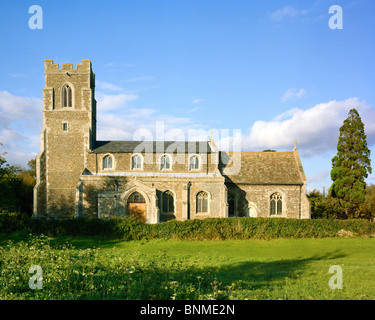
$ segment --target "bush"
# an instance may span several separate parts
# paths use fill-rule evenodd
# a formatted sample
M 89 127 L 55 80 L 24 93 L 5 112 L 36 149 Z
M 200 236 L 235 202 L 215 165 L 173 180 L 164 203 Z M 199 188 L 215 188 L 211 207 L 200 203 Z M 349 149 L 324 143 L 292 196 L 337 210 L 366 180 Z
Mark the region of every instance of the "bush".
M 25 229 L 29 220 L 25 214 L 9 212 L 5 211 L 0 211 L 0 232 L 5 233 L 11 233 Z
M 1 212 L 0 217 L 0 233 L 10 233 L 18 231 L 22 231 L 34 234 L 43 234 L 49 236 L 99 236 L 111 239 L 136 240 L 145 239 L 188 239 L 193 240 L 216 239 L 263 239 L 286 238 L 308 238 L 337 237 L 346 232 L 360 236 L 370 236 L 375 234 L 375 228 L 374 223 L 364 220 L 332 220 L 320 219 L 306 220 L 279 218 L 247 218 L 243 217 L 227 218 L 210 218 L 202 220 L 172 221 L 155 224 L 147 224 L 133 218 L 116 218 L 105 220 L 94 218 L 82 218 L 63 220 L 34 219 L 18 213 Z

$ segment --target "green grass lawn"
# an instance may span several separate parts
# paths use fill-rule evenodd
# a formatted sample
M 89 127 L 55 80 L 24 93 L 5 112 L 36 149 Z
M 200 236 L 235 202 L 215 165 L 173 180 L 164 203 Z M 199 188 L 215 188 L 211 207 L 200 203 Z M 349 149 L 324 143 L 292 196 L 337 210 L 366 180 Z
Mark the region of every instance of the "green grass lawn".
M 0 262 L 1 278 L 1 299 L 299 299 L 375 299 L 375 238 L 282 239 L 270 240 L 183 241 L 179 240 L 119 241 L 96 238 L 86 238 L 60 237 L 50 241 L 38 240 L 25 245 L 18 236 L 13 236 L 14 243 L 7 247 L 6 242 L 10 236 L 0 235 L 0 244 L 3 248 Z M 27 273 L 30 264 L 39 264 L 44 270 L 44 288 L 40 291 L 29 289 L 27 283 L 30 277 Z M 343 289 L 331 290 L 328 283 L 333 274 L 328 272 L 331 265 L 341 266 L 343 273 Z M 62 245 L 68 241 L 75 247 L 55 248 L 55 245 Z M 8 280 L 18 276 L 18 280 Z

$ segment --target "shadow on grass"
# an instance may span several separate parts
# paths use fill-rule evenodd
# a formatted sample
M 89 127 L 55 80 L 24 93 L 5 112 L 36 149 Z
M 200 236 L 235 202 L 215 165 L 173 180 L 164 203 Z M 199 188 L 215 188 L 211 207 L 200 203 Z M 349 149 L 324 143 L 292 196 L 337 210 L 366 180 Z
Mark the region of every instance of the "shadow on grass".
M 220 300 L 237 299 L 277 299 L 286 297 L 275 297 L 283 286 L 288 279 L 297 279 L 303 276 L 311 262 L 322 260 L 333 260 L 345 257 L 345 255 L 337 252 L 301 259 L 280 260 L 261 262 L 255 261 L 227 264 L 217 267 L 208 267 L 197 262 L 195 263 L 190 259 L 173 258 L 161 255 L 157 260 L 150 261 L 145 255 L 135 256 L 122 264 L 114 263 L 109 267 L 102 266 L 101 270 L 96 269 L 96 274 L 93 274 L 90 280 L 86 279 L 91 286 L 92 290 L 81 290 L 79 295 L 73 294 L 65 298 L 83 299 L 138 300 L 199 300 L 216 299 Z M 74 288 L 74 282 L 78 287 L 85 286 L 81 281 L 85 281 L 85 279 L 71 278 L 70 288 Z

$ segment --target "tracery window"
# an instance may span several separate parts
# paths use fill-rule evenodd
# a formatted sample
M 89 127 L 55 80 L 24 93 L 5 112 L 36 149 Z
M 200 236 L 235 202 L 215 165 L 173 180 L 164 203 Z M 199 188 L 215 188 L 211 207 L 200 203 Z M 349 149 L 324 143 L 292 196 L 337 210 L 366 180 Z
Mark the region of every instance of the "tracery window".
M 168 190 L 168 191 L 163 192 L 162 197 L 162 212 L 165 213 L 174 213 L 174 197 L 172 192 Z
M 145 200 L 143 196 L 138 192 L 133 192 L 129 197 L 127 201 L 129 203 L 145 203 Z
M 208 213 L 209 203 L 209 198 L 208 193 L 202 191 L 198 193 L 196 197 L 196 212 L 199 213 Z
M 281 215 L 282 213 L 282 196 L 278 193 L 274 193 L 276 194 L 272 194 L 270 198 L 270 215 Z

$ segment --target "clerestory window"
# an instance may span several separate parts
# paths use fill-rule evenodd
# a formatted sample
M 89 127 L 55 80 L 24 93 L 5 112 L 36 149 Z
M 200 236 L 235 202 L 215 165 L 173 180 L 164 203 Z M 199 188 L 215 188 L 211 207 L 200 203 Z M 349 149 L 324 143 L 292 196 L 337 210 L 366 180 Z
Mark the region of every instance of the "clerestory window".
M 189 166 L 190 170 L 198 170 L 199 168 L 199 157 L 195 155 L 193 156 L 191 156 L 189 162 Z
M 163 155 L 160 159 L 160 169 L 163 170 L 167 169 L 171 169 L 171 160 L 170 156 L 166 155 Z
M 113 160 L 112 156 L 108 155 L 107 155 L 103 157 L 103 169 L 112 169 L 113 167 Z
M 142 169 L 142 157 L 139 155 L 133 155 L 132 158 L 132 169 Z

